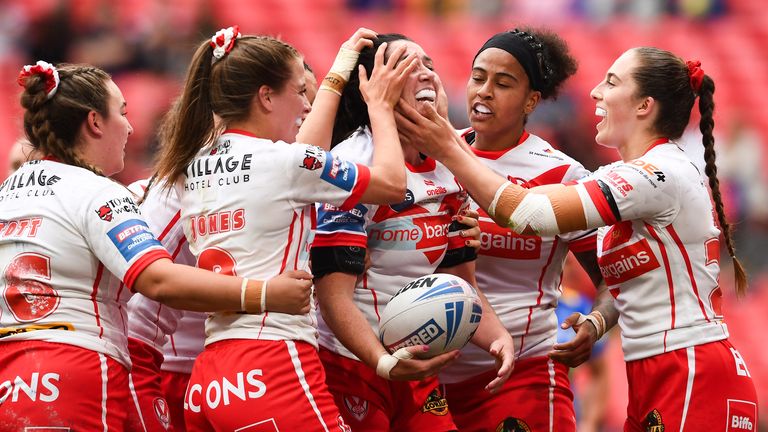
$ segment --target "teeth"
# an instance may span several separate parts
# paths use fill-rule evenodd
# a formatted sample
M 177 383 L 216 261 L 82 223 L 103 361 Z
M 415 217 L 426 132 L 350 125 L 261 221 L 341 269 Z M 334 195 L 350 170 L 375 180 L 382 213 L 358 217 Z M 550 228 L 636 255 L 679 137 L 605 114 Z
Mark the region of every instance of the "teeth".
M 416 93 L 415 98 L 418 100 L 428 100 L 432 102 L 436 101 L 436 93 L 434 90 L 428 89 L 422 89 Z
M 602 117 L 604 117 L 607 115 L 607 111 L 603 108 L 597 107 L 596 106 L 595 115 Z
M 491 112 L 491 110 L 487 107 L 485 105 L 479 104 L 474 107 L 475 111 L 476 111 L 483 114 L 490 114 Z
M 300 117 L 296 119 L 295 124 L 298 128 L 299 127 L 303 124 L 303 119 Z

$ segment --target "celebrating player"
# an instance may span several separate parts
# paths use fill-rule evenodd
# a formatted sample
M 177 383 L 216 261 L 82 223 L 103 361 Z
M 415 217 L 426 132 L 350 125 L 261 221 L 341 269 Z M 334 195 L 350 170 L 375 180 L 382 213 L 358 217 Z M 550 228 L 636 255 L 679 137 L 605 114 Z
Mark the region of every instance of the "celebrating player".
M 407 173 L 407 196 L 396 205 L 360 205 L 345 209 L 332 204 L 322 204 L 318 216 L 318 228 L 311 252 L 313 274 L 323 320 L 320 324 L 321 357 L 328 376 L 327 382 L 337 404 L 354 430 L 408 431 L 415 430 L 445 431 L 455 428 L 434 376 L 440 368 L 456 357 L 457 351 L 442 354 L 428 360 L 411 359 L 412 354 L 423 347 L 404 348 L 390 356 L 378 339 L 379 314 L 390 298 L 410 280 L 436 271 L 452 273 L 474 282 L 474 249 L 468 248 L 458 223 L 470 222 L 460 214 L 466 206 L 466 195 L 446 168 L 431 158 L 422 158 L 412 145 L 403 144 Z M 387 46 L 386 56 L 391 59 L 399 59 L 407 53 L 418 57 L 418 66 L 409 76 L 403 91 L 403 99 L 412 106 L 436 104 L 441 85 L 430 59 L 420 46 L 401 35 L 379 35 L 373 48 L 361 52 L 359 63 L 368 70 L 373 69 L 376 47 Z M 344 91 L 334 130 L 334 154 L 368 164 L 379 138 L 371 133 L 371 120 L 365 113 L 366 102 L 355 82 L 350 82 Z M 503 328 L 485 300 L 484 315 L 472 341 L 497 356 L 500 367 L 489 380 L 494 387 L 501 385 L 511 372 L 513 352 L 511 337 Z M 370 267 L 366 269 L 366 253 L 370 259 Z M 409 382 L 393 382 L 389 380 L 421 380 Z
M 126 101 L 108 74 L 97 68 L 80 65 L 56 67 L 41 61 L 24 67 L 18 81 L 24 88 L 21 98 L 26 136 L 43 160 L 28 161 L 0 186 L 0 262 L 3 275 L 0 279 L 0 396 L 0 430 L 19 430 L 43 428 L 95 430 L 122 430 L 130 400 L 128 390 L 129 356 L 124 329 L 126 302 L 133 290 L 174 307 L 195 310 L 260 312 L 265 308 L 259 294 L 265 282 L 222 275 L 172 263 L 169 256 L 148 229 L 129 191 L 105 177 L 123 169 L 123 149 L 132 130 L 126 116 Z M 305 272 L 289 272 L 270 281 L 270 293 L 284 301 L 268 303 L 268 308 L 278 305 L 283 312 L 298 313 L 305 307 L 310 275 Z M 110 283 L 116 276 L 123 284 Z
M 482 244 L 477 262 L 476 276 L 479 286 L 508 330 L 515 338 L 516 359 L 513 374 L 499 391 L 491 394 L 484 387 L 495 372 L 494 359 L 472 344 L 465 347 L 459 359 L 440 372 L 440 380 L 456 423 L 462 431 L 493 431 L 501 424 L 514 422 L 533 430 L 575 431 L 573 400 L 566 365 L 553 361 L 546 356 L 556 342 L 558 321 L 555 314 L 564 262 L 569 250 L 574 252 L 597 286 L 601 279 L 595 253 L 595 229 L 553 236 L 519 235 L 510 229 L 497 226 L 482 209 L 473 204 L 481 214 Z M 528 29 L 498 33 L 486 41 L 475 57 L 467 87 L 467 108 L 472 127 L 461 134 L 481 163 L 511 181 L 527 187 L 578 180 L 589 173 L 582 165 L 525 129 L 527 119 L 541 100 L 555 98 L 564 81 L 576 71 L 576 61 L 570 56 L 566 43 L 556 35 L 539 30 Z
M 393 107 L 400 95 L 405 78 L 416 65 L 416 59 L 408 58 L 398 64 L 383 61 L 383 47 L 370 78 L 360 71 L 360 79 L 379 144 L 370 168 L 334 157 L 319 147 L 293 143 L 301 126 L 301 140 L 325 131 L 329 136 L 340 93 L 354 68 L 358 51 L 343 49 L 321 87 L 310 115 L 302 59 L 294 47 L 273 38 L 240 35 L 236 27 L 229 27 L 201 45 L 193 57 L 178 110 L 168 117 L 164 126 L 162 155 L 158 165 L 158 180 L 174 187 L 180 198 L 182 227 L 198 266 L 232 274 L 269 278 L 287 269 L 306 268 L 308 239 L 315 224 L 314 201 L 329 201 L 342 208 L 352 208 L 360 202 L 399 202 L 404 195 L 405 177 L 400 146 L 394 122 Z M 213 314 L 206 323 L 206 346 L 195 362 L 185 398 L 186 430 L 236 429 L 251 426 L 290 430 L 347 429 L 325 385 L 325 378 L 317 352 L 314 311 L 301 315 L 287 315 L 268 311 L 256 316 L 222 313 Z M 375 33 L 361 28 L 356 45 L 367 46 Z M 214 113 L 225 129 L 219 136 L 214 125 Z
M 734 258 L 737 293 L 746 291 L 746 278 L 735 256 L 721 198 L 713 145 L 714 81 L 702 71 L 699 61 L 685 62 L 671 53 L 655 48 L 632 48 L 620 56 L 591 94 L 597 105 L 596 114 L 603 118 L 597 126 L 596 142 L 617 149 L 623 160 L 604 167 L 575 185 L 542 186 L 530 190 L 512 184 L 482 165 L 456 136 L 445 133 L 446 121 L 426 107 L 426 118 L 402 103 L 399 109 L 404 113 L 399 126 L 423 137 L 421 150 L 443 161 L 496 222 L 522 234 L 549 235 L 600 226 L 597 239 L 598 261 L 605 281 L 616 300 L 629 385 L 629 404 L 625 431 L 666 429 L 707 430 L 714 424 L 757 424 L 756 392 L 745 361 L 728 340 L 728 331 L 721 312 L 719 237 L 722 232 L 728 253 Z M 700 173 L 674 141 L 682 135 L 698 97 L 706 168 L 714 209 Z M 578 321 L 589 320 L 592 325 L 580 327 L 598 337 L 612 324 L 594 312 Z

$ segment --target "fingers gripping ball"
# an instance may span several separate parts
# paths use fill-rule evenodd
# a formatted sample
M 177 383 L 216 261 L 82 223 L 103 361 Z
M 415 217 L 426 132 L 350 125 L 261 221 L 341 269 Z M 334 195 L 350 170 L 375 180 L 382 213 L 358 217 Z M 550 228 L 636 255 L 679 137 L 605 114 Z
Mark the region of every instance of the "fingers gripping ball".
M 472 286 L 460 277 L 447 274 L 437 273 L 418 278 L 408 283 L 390 299 L 381 316 L 380 327 L 380 340 L 387 350 L 391 353 L 403 347 L 421 345 L 429 345 L 429 351 L 418 356 L 428 358 L 451 350 L 460 349 L 470 340 L 478 326 L 482 316 L 482 308 L 478 295 Z

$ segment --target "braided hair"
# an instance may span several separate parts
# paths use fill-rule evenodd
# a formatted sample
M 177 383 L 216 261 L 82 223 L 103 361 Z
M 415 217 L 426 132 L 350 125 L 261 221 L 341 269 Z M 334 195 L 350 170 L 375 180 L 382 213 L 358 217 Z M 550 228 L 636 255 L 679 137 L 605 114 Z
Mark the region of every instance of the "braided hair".
M 682 59 L 667 51 L 650 47 L 640 47 L 633 50 L 638 59 L 638 65 L 632 74 L 638 88 L 638 97 L 653 97 L 659 106 L 659 112 L 654 121 L 654 129 L 660 134 L 672 140 L 681 137 L 690 119 L 690 115 L 696 98 L 699 97 L 699 109 L 701 116 L 699 127 L 703 136 L 702 141 L 704 149 L 705 171 L 711 191 L 719 225 L 722 230 L 727 250 L 733 261 L 737 294 L 741 296 L 747 291 L 747 275 L 742 265 L 736 257 L 734 243 L 731 236 L 731 227 L 726 218 L 717 175 L 716 156 L 713 133 L 714 123 L 713 115 L 715 106 L 713 97 L 715 89 L 714 81 L 709 76 L 698 70 L 700 81 L 694 83 L 688 65 Z
M 100 169 L 80 158 L 76 152 L 79 131 L 89 112 L 94 111 L 104 116 L 108 116 L 108 106 L 109 92 L 106 84 L 111 78 L 109 74 L 98 68 L 87 65 L 61 65 L 56 68 L 61 80 L 54 95 L 49 98 L 44 75 L 37 74 L 30 75 L 23 82 L 24 90 L 19 101 L 24 109 L 24 131 L 33 148 L 42 155 L 52 156 L 65 163 L 87 169 L 99 175 L 104 175 Z

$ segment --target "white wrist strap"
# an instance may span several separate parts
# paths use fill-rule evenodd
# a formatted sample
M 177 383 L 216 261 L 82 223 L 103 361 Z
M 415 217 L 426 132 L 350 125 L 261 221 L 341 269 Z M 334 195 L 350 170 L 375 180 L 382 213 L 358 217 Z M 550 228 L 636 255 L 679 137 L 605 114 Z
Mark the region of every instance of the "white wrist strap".
M 245 298 L 246 296 L 247 286 L 249 279 L 245 278 L 243 278 L 241 283 L 240 304 L 241 305 L 240 310 L 244 312 L 246 311 Z
M 493 199 L 490 204 L 488 209 L 488 213 L 491 218 L 495 217 L 496 207 L 499 199 L 501 195 L 506 188 L 512 184 L 510 181 L 507 181 L 501 185 L 497 190 Z
M 606 330 L 606 325 L 605 320 L 601 312 L 597 311 L 592 311 L 589 315 L 580 314 L 576 324 L 581 325 L 587 321 L 593 324 L 596 330 L 598 340 L 603 336 Z
M 352 71 L 355 69 L 360 53 L 354 50 L 341 47 L 329 71 L 331 73 L 339 74 L 346 82 L 348 82 Z
M 262 313 L 266 312 L 266 296 L 269 279 L 268 279 L 263 282 L 261 293 L 260 304 L 260 305 Z
M 405 348 L 400 348 L 391 355 L 386 353 L 383 354 L 379 357 L 376 369 L 377 375 L 388 380 L 390 379 L 390 372 L 400 360 L 407 360 L 413 358 L 413 354 Z

